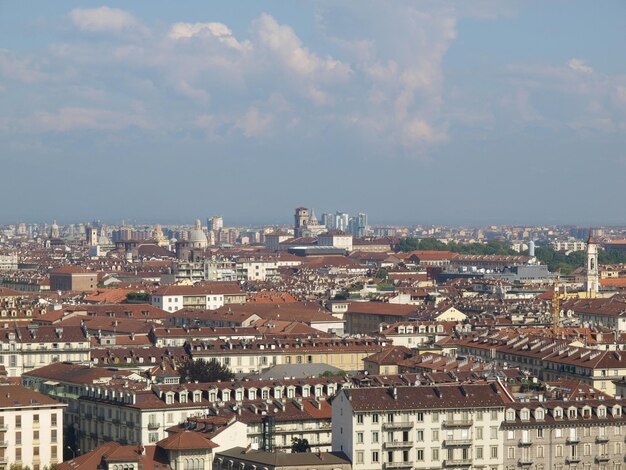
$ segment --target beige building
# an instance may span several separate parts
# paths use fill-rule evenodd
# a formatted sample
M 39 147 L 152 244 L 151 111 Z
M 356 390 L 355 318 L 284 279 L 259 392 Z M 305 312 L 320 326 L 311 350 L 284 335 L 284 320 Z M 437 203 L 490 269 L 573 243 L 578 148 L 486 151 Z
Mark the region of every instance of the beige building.
M 46 467 L 63 461 L 63 409 L 65 405 L 52 399 L 47 396 L 18 385 L 0 385 L 0 468 L 4 469 L 16 464 L 29 467 L 33 470 L 41 470 Z
M 93 272 L 87 272 L 82 268 L 78 266 L 64 266 L 55 270 L 50 273 L 50 290 L 55 291 L 91 291 L 97 288 L 97 273 Z
M 621 470 L 624 466 L 624 420 L 622 400 L 581 399 L 576 401 L 554 400 L 517 403 L 507 406 L 502 429 L 504 440 L 504 469 L 509 470 L 524 468 L 538 470 L 592 469 L 607 470 Z
M 488 384 L 388 387 L 343 389 L 333 401 L 333 450 L 344 452 L 351 461 L 354 469 L 372 470 L 387 469 L 478 468 L 493 470 L 503 470 L 503 439 L 500 430 L 505 408 L 513 399 L 499 383 Z

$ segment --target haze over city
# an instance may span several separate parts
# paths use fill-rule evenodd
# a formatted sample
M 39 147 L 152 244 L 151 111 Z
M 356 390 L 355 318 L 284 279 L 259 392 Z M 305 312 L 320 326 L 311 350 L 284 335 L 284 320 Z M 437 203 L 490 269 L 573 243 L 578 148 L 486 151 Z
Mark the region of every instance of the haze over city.
M 218 212 L 236 224 L 286 223 L 294 206 L 302 203 L 320 210 L 367 211 L 373 223 L 442 223 L 451 224 L 524 223 L 623 224 L 623 179 L 626 172 L 626 64 L 624 60 L 626 4 L 622 1 L 590 2 L 577 1 L 373 2 L 114 2 L 2 2 L 0 3 L 0 162 L 2 173 L 0 223 L 61 220 L 68 223 L 97 218 L 108 221 L 183 222 Z

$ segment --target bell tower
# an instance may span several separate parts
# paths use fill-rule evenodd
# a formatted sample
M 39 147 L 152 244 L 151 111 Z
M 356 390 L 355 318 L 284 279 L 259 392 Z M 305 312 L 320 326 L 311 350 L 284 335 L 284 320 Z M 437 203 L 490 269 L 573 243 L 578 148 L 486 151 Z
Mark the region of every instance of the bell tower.
M 597 295 L 599 288 L 598 254 L 598 247 L 590 232 L 587 242 L 586 257 L 586 291 L 590 297 L 594 297 Z

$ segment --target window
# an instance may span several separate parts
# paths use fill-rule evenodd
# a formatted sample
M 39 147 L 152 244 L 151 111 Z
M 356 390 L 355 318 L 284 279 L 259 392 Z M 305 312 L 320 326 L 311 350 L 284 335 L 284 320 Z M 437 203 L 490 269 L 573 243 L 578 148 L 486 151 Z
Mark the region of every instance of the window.
M 423 461 L 424 459 L 424 450 L 422 449 L 418 449 L 416 455 L 417 456 L 416 459 L 418 461 Z
M 490 438 L 493 439 L 497 439 L 498 435 L 498 427 L 494 426 L 490 427 Z
M 420 442 L 424 440 L 424 432 L 422 430 L 418 430 L 420 431 L 417 431 L 417 441 Z
M 363 438 L 363 434 L 362 432 L 358 432 L 357 435 L 357 443 L 362 444 L 364 442 Z
M 437 448 L 433 448 L 432 451 L 432 460 L 437 461 L 439 460 L 439 449 Z
M 433 412 L 432 415 L 432 419 L 433 423 L 438 423 L 439 421 L 439 413 L 437 412 Z
M 21 416 L 19 416 L 19 415 L 15 417 L 15 427 L 17 428 L 21 428 L 22 424 L 22 421 Z
M 377 451 L 373 451 L 372 454 L 372 462 L 375 463 L 379 462 L 379 452 Z
M 364 420 L 364 418 L 363 414 L 359 413 L 361 414 L 357 414 L 357 424 L 363 424 Z
M 544 436 L 544 429 L 542 428 L 538 428 L 537 431 L 537 438 L 543 438 Z
M 515 457 L 515 448 L 513 447 L 509 447 L 507 448 L 508 454 L 508 459 L 514 459 Z
M 490 451 L 492 460 L 493 459 L 498 458 L 498 447 L 496 446 L 491 446 L 491 451 Z
M 363 464 L 364 460 L 364 458 L 363 460 L 364 455 L 363 451 L 360 451 L 356 452 L 356 460 L 358 464 Z
M 33 414 L 33 424 L 39 424 L 39 414 Z
M 377 414 L 373 414 L 372 417 L 372 423 L 378 423 L 379 421 L 379 415 Z
M 476 438 L 479 439 L 483 439 L 483 428 L 481 427 L 477 427 L 476 430 Z
M 15 433 L 15 444 L 17 445 L 21 445 L 22 441 L 22 437 L 21 432 L 19 432 L 19 431 Z
M 483 447 L 477 447 L 475 448 L 476 454 L 476 458 L 479 460 L 483 459 Z
M 558 457 L 562 457 L 563 455 L 563 447 L 561 445 L 557 445 L 556 448 L 556 456 Z
M 418 412 L 416 415 L 416 421 L 419 422 L 423 422 L 424 420 L 424 413 L 422 412 Z
M 152 432 L 148 434 L 149 440 L 150 443 L 154 443 L 158 441 L 159 439 L 159 434 L 155 432 Z
M 477 422 L 478 421 L 482 421 L 483 417 L 483 411 L 481 410 L 477 410 L 476 415 Z
M 372 442 L 374 443 L 378 443 L 379 441 L 379 433 L 377 432 L 372 432 Z
M 439 431 L 437 430 L 433 430 L 432 433 L 432 440 L 434 441 L 438 441 L 439 439 Z

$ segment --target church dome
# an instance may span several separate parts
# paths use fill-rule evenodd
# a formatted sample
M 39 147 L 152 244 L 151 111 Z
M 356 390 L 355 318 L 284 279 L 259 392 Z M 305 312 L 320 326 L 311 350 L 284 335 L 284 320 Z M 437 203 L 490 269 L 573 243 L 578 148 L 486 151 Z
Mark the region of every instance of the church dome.
M 192 247 L 197 248 L 203 248 L 208 246 L 208 240 L 205 234 L 202 229 L 200 219 L 196 219 L 194 229 L 191 230 L 189 236 L 189 242 Z

